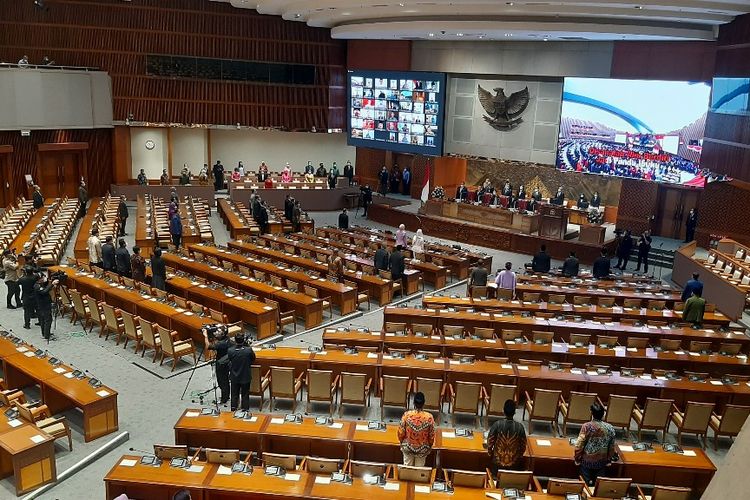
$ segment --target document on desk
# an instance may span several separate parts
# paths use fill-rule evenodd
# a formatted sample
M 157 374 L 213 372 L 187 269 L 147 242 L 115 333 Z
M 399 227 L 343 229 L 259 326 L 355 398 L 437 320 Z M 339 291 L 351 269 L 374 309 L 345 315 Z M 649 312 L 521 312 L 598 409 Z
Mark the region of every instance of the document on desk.
M 23 425 L 23 422 L 17 419 L 13 419 L 8 421 L 8 425 L 13 428 Z
M 315 484 L 320 484 L 327 485 L 331 483 L 331 478 L 326 476 L 316 475 L 315 480 Z
M 430 486 L 426 485 L 415 485 L 414 489 L 415 493 L 419 493 L 428 494 L 432 491 L 431 490 Z
M 231 467 L 228 467 L 224 465 L 220 465 L 216 473 L 218 475 L 231 475 L 232 471 Z
M 357 424 L 355 427 L 356 431 L 368 431 L 368 425 L 364 424 Z
M 634 450 L 635 449 L 631 446 L 627 445 L 619 445 L 618 448 L 623 452 L 633 452 Z
M 185 413 L 185 417 L 196 417 L 200 416 L 200 411 L 189 411 Z
M 456 436 L 455 432 L 453 431 L 443 431 L 442 434 L 442 438 L 455 438 Z
M 24 352 L 29 351 L 27 350 L 29 349 L 24 346 L 21 346 L 16 348 L 16 350 L 19 352 Z
M 383 488 L 387 491 L 398 491 L 400 488 L 400 484 L 398 483 L 386 483 Z
M 137 460 L 131 459 L 122 459 L 119 465 L 125 467 L 134 467 L 138 462 Z
M 42 442 L 45 441 L 45 437 L 42 435 L 36 434 L 38 435 L 31 436 L 30 440 L 34 443 L 37 444 Z
M 333 429 L 342 429 L 344 425 L 343 422 L 336 422 L 332 424 L 329 427 Z
M 546 440 L 538 439 L 537 438 L 536 443 L 539 446 L 551 446 L 552 444 L 550 440 Z
M 203 472 L 202 471 L 204 467 L 201 465 L 191 465 L 187 470 L 188 472 L 197 473 Z
M 278 425 L 284 424 L 284 418 L 272 418 L 270 421 L 271 424 L 275 424 Z
M 697 456 L 696 452 L 693 450 L 684 450 L 683 453 L 684 456 L 694 457 Z
M 299 474 L 287 473 L 286 475 L 285 473 L 284 479 L 288 481 L 299 481 L 301 477 L 301 475 Z
M 100 397 L 106 397 L 110 395 L 110 392 L 106 390 L 101 390 L 96 392 L 96 394 Z

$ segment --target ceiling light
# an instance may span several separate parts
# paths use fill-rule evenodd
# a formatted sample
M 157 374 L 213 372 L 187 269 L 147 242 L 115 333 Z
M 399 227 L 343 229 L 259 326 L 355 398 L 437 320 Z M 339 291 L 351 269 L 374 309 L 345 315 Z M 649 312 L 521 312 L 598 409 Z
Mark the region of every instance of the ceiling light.
M 465 35 L 462 33 L 457 33 L 458 38 L 459 37 L 463 37 Z
M 405 4 L 403 3 L 399 3 L 400 8 L 401 7 L 404 7 Z
M 428 35 L 429 37 L 433 37 L 436 35 L 433 33 L 429 33 Z
M 515 5 L 514 4 L 514 2 L 506 2 L 506 5 L 511 6 Z
M 634 6 L 634 8 L 639 10 L 643 9 L 643 6 L 639 5 L 635 5 L 637 6 Z
M 543 41 L 547 42 L 549 39 L 549 38 L 546 34 L 543 38 Z
M 301 16 L 301 14 L 299 13 L 297 13 L 293 16 L 296 18 L 300 18 Z

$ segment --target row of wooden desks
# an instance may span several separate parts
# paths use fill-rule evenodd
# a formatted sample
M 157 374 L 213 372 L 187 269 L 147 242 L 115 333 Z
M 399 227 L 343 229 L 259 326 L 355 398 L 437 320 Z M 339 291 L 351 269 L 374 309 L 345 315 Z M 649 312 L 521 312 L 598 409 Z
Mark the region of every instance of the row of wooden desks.
M 648 309 L 644 307 L 626 308 L 622 306 L 605 307 L 595 305 L 555 304 L 547 302 L 528 302 L 519 300 L 473 299 L 468 297 L 425 295 L 423 299 L 423 306 L 427 308 L 444 307 L 448 308 L 467 307 L 477 310 L 513 311 L 533 313 L 552 313 L 558 315 L 572 315 L 586 318 L 605 317 L 615 320 L 630 319 L 636 321 L 660 321 L 673 322 L 682 321 L 682 312 L 669 309 Z M 730 323 L 730 318 L 718 311 L 704 313 L 704 323 L 724 327 L 728 327 Z
M 570 277 L 564 276 L 558 273 L 552 274 L 521 273 L 517 275 L 517 282 L 527 284 L 552 285 L 564 286 L 573 285 L 579 287 L 591 287 L 604 288 L 615 287 L 625 291 L 636 290 L 655 293 L 665 291 L 672 292 L 675 288 L 658 280 L 644 277 L 631 277 L 619 276 L 615 279 L 596 279 L 587 271 L 580 271 L 578 276 L 574 277 Z
M 750 338 L 742 331 L 728 330 L 724 331 L 708 328 L 695 329 L 689 326 L 678 326 L 680 322 L 675 318 L 664 326 L 627 324 L 622 322 L 585 319 L 557 318 L 544 318 L 525 313 L 505 311 L 501 313 L 457 311 L 442 309 L 397 307 L 389 306 L 384 309 L 384 322 L 406 323 L 410 327 L 415 324 L 428 324 L 440 330 L 449 325 L 462 325 L 468 331 L 475 327 L 493 328 L 498 333 L 504 330 L 520 330 L 530 338 L 533 331 L 553 331 L 555 339 L 569 341 L 571 334 L 582 334 L 592 336 L 606 335 L 616 337 L 621 345 L 626 345 L 629 337 L 648 338 L 653 346 L 660 338 L 679 339 L 684 342 L 695 341 L 710 342 L 712 350 L 718 352 L 723 343 L 742 343 L 741 351 L 747 354 L 750 350 Z
M 447 357 L 469 355 L 483 359 L 487 356 L 506 357 L 515 362 L 524 359 L 538 360 L 562 363 L 571 363 L 581 368 L 587 365 L 606 365 L 613 369 L 627 368 L 658 369 L 711 373 L 721 376 L 729 374 L 750 374 L 750 365 L 747 354 L 725 355 L 716 352 L 708 354 L 684 350 L 672 351 L 661 351 L 650 347 L 640 348 L 622 346 L 606 347 L 599 346 L 594 343 L 578 346 L 564 342 L 554 342 L 543 344 L 507 341 L 497 338 L 488 339 L 446 336 L 441 334 L 424 335 L 378 332 L 374 333 L 351 331 L 344 328 L 337 329 L 329 328 L 323 332 L 323 343 L 351 347 L 376 347 L 380 350 L 395 348 L 416 351 L 436 352 Z
M 224 198 L 217 199 L 218 207 L 218 212 L 225 225 L 229 231 L 231 238 L 236 239 L 242 236 L 248 236 L 260 234 L 260 228 L 252 219 L 248 221 L 246 216 L 241 216 L 237 208 L 231 201 Z
M 539 293 L 542 301 L 548 301 L 550 295 L 564 295 L 567 302 L 573 303 L 575 297 L 585 297 L 595 301 L 601 298 L 613 298 L 616 304 L 622 305 L 626 299 L 633 300 L 639 300 L 645 305 L 650 301 L 664 301 L 668 307 L 674 307 L 674 303 L 681 302 L 681 293 L 664 290 L 647 291 L 638 289 L 625 289 L 615 286 L 608 286 L 600 288 L 595 285 L 583 286 L 573 284 L 561 285 L 548 285 L 536 283 L 519 283 L 516 287 L 516 295 L 522 298 L 524 293 Z M 488 284 L 488 295 L 494 296 L 497 288 L 495 282 L 491 280 Z
M 316 229 L 316 235 L 326 238 L 334 239 L 340 241 L 351 241 L 365 249 L 370 243 L 381 243 L 390 250 L 395 249 L 395 238 L 385 233 L 378 233 L 366 234 L 359 232 L 350 232 L 331 227 L 324 227 Z M 452 254 L 431 252 L 428 247 L 425 253 L 425 259 L 431 263 L 435 258 L 441 260 L 442 264 L 450 268 L 452 273 L 459 279 L 463 279 L 468 278 L 471 261 L 469 258 Z
M 226 287 L 231 287 L 260 298 L 268 298 L 278 301 L 284 311 L 294 310 L 296 317 L 304 320 L 306 328 L 311 328 L 321 324 L 323 320 L 322 309 L 322 300 L 313 298 L 302 293 L 294 292 L 267 284 L 250 277 L 244 277 L 232 272 L 225 271 L 220 268 L 182 256 L 166 253 L 162 255 L 167 266 L 190 275 L 199 277 L 222 285 Z
M 287 268 L 268 262 L 264 262 L 256 258 L 251 258 L 223 248 L 198 244 L 200 245 L 189 245 L 188 249 L 193 252 L 199 252 L 207 256 L 214 257 L 220 262 L 229 262 L 236 266 L 243 266 L 288 280 L 301 285 L 306 285 L 319 290 L 319 297 L 329 297 L 334 304 L 338 306 L 341 315 L 346 315 L 356 310 L 357 306 L 356 298 L 357 289 L 341 283 L 334 282 L 324 278 L 314 278 L 302 272 Z
M 388 463 L 401 463 L 401 453 L 397 433 L 398 425 L 388 425 L 382 430 L 369 430 L 367 422 L 342 420 L 336 420 L 333 424 L 317 425 L 314 418 L 303 418 L 301 423 L 285 422 L 284 417 L 260 414 L 247 419 L 236 419 L 231 412 L 223 412 L 216 416 L 202 416 L 198 410 L 186 410 L 175 426 L 175 443 L 194 447 L 229 448 L 262 452 L 317 456 Z M 684 448 L 685 453 L 681 454 L 665 452 L 659 445 L 653 445 L 653 452 L 633 451 L 631 444 L 618 444 L 621 461 L 612 466 L 619 477 L 632 477 L 636 483 L 687 486 L 702 492 L 717 469 L 701 448 Z M 428 465 L 437 467 L 481 471 L 490 465 L 484 433 L 477 431 L 466 437 L 457 436 L 454 428 L 437 428 L 433 448 L 435 452 L 428 457 Z M 529 469 L 542 476 L 578 478 L 578 469 L 574 463 L 574 447 L 566 438 L 543 438 L 529 437 L 526 455 Z
M 325 274 L 329 271 L 327 265 L 318 263 L 311 259 L 255 245 L 251 243 L 238 241 L 229 241 L 228 248 L 247 254 L 272 259 L 276 262 L 303 269 L 307 269 L 318 273 Z M 350 280 L 356 284 L 358 290 L 366 291 L 372 300 L 376 301 L 381 306 L 391 302 L 392 298 L 392 282 L 379 277 L 345 269 L 344 274 L 345 279 Z M 408 294 L 411 289 L 414 294 L 418 289 L 418 275 L 414 274 L 414 278 L 406 280 L 406 293 Z
M 103 301 L 110 305 L 141 317 L 145 320 L 158 323 L 162 327 L 177 331 L 180 339 L 192 338 L 197 345 L 204 345 L 202 329 L 205 325 L 217 323 L 214 320 L 179 308 L 173 307 L 147 294 L 128 289 L 124 286 L 98 278 L 89 273 L 82 273 L 66 266 L 57 266 L 51 270 L 64 270 L 68 277 L 68 286 L 88 296 L 97 301 Z
M 24 253 L 24 246 L 38 231 L 42 229 L 41 225 L 45 222 L 53 205 L 45 205 L 37 210 L 29 219 L 13 241 L 7 248 L 9 250 L 15 250 L 19 256 Z M 55 202 L 61 202 L 60 198 L 52 201 Z

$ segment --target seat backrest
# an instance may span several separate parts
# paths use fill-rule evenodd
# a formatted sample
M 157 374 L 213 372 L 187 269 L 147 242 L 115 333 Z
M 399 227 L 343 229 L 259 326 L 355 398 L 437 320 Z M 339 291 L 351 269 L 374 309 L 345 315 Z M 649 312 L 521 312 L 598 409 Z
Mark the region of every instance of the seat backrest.
M 537 331 L 532 331 L 532 341 L 535 343 L 539 343 L 548 344 L 552 342 L 553 338 L 553 332 Z
M 539 302 L 541 297 L 541 293 L 529 292 L 524 292 L 523 295 L 523 301 L 526 302 Z
M 634 406 L 636 402 L 636 397 L 632 396 L 611 395 L 608 402 L 605 421 L 615 426 L 629 426 Z
M 443 384 L 441 379 L 434 379 L 418 377 L 416 380 L 416 391 L 424 393 L 425 399 L 425 408 L 432 409 L 439 408 L 441 392 Z
M 574 296 L 574 305 L 588 305 L 592 302 L 591 301 L 590 297 L 586 296 Z
M 159 459 L 164 460 L 169 460 L 173 458 L 188 458 L 188 445 L 168 445 L 154 444 L 154 453 Z
M 688 431 L 692 430 L 702 432 L 707 430 L 714 406 L 715 404 L 711 403 L 688 401 L 685 410 L 683 425 L 683 430 Z
M 666 301 L 662 300 L 649 300 L 648 303 L 648 308 L 654 310 L 661 310 L 665 308 L 666 306 Z
M 23 404 L 15 404 L 15 407 L 18 411 L 19 416 L 24 420 L 32 424 L 36 420 L 33 413 L 30 408 Z
M 444 336 L 449 337 L 458 336 L 456 335 L 463 336 L 464 327 L 461 325 L 444 325 L 443 328 Z
M 691 488 L 670 486 L 654 486 L 651 496 L 651 500 L 688 500 L 693 497 Z
M 613 336 L 608 336 L 598 335 L 596 339 L 596 342 L 597 346 L 601 346 L 605 345 L 609 346 L 613 346 L 617 344 L 617 337 Z
M 593 496 L 605 498 L 615 498 L 619 499 L 626 496 L 632 482 L 632 478 L 616 478 L 598 477 L 596 481 Z
M 214 463 L 226 465 L 232 465 L 240 460 L 240 450 L 230 450 L 206 448 L 205 451 L 205 455 L 207 463 Z
M 510 385 L 496 384 L 492 383 L 490 390 L 490 398 L 489 402 L 488 413 L 495 415 L 502 415 L 505 402 L 510 399 L 515 401 L 515 399 L 517 388 L 515 385 Z
M 261 390 L 261 367 L 258 365 L 251 365 L 251 375 L 250 394 L 259 394 Z
M 402 465 L 397 466 L 398 479 L 401 481 L 405 481 L 421 483 L 428 483 L 431 481 L 432 473 L 432 469 L 429 467 L 418 467 Z
M 681 339 L 666 339 L 662 338 L 659 343 L 660 347 L 666 351 L 672 351 L 679 350 L 681 346 Z
M 364 390 L 367 376 L 361 373 L 341 372 L 341 399 L 347 401 L 358 401 L 364 403 L 365 399 Z
M 557 407 L 561 391 L 559 390 L 535 389 L 532 412 L 535 418 L 554 418 L 557 413 Z
M 497 472 L 496 488 L 500 489 L 505 488 L 515 488 L 523 491 L 527 490 L 532 479 L 533 471 L 525 471 L 503 470 L 502 469 Z
M 402 332 L 406 330 L 406 323 L 394 322 L 386 322 L 384 326 L 385 332 L 390 333 Z
M 173 332 L 168 329 L 158 325 L 157 327 L 158 331 L 161 341 L 161 347 L 164 352 L 168 355 L 174 355 L 174 342 L 171 333 Z
M 591 412 L 590 407 L 596 400 L 597 395 L 594 393 L 587 393 L 571 391 L 568 412 L 568 419 L 576 421 L 586 421 L 590 416 Z
M 382 463 L 376 463 L 363 461 L 351 460 L 349 463 L 351 476 L 356 477 L 362 477 L 366 475 L 373 476 L 381 476 L 385 474 L 387 470 L 387 466 Z
M 739 353 L 741 348 L 741 344 L 737 343 L 721 343 L 718 351 L 730 355 L 735 355 Z
M 547 494 L 554 495 L 581 494 L 585 485 L 584 481 L 569 479 L 550 478 L 547 484 Z
M 470 297 L 473 299 L 486 297 L 487 295 L 487 287 L 485 286 L 472 286 L 471 289 Z
M 305 462 L 307 472 L 321 474 L 329 474 L 341 471 L 341 461 L 337 459 L 332 459 L 307 456 Z
M 495 337 L 494 330 L 493 328 L 474 327 L 473 334 L 475 336 L 484 339 L 491 339 Z
M 264 466 L 278 466 L 283 468 L 287 471 L 292 471 L 296 470 L 296 456 L 294 455 L 270 453 L 264 452 L 262 455 L 262 459 Z
M 623 300 L 623 306 L 626 308 L 640 308 L 641 306 L 641 299 L 627 298 Z
M 307 386 L 308 393 L 311 398 L 320 398 L 327 399 L 331 398 L 331 387 L 333 372 L 329 370 L 319 370 L 307 369 L 308 383 L 308 388 Z
M 513 330 L 503 329 L 501 333 L 502 337 L 502 340 L 507 341 L 512 341 L 516 339 L 524 337 L 523 336 L 523 332 L 520 330 Z
M 642 424 L 643 426 L 660 427 L 664 427 L 666 424 L 672 408 L 673 400 L 651 398 L 647 398 L 645 407 L 643 411 L 643 419 Z
M 155 333 L 153 327 L 154 324 L 141 318 L 139 320 L 143 340 L 145 344 L 153 346 L 156 342 L 155 337 L 156 339 Z
M 626 346 L 631 348 L 644 349 L 648 346 L 648 339 L 646 338 L 632 337 L 628 337 Z
M 615 302 L 615 301 L 614 297 L 600 297 L 597 302 L 597 306 L 600 307 L 606 307 L 608 308 L 613 306 Z
M 382 377 L 383 381 L 383 394 L 381 395 L 383 404 L 404 405 L 405 407 L 406 402 L 409 379 L 408 377 L 385 375 Z
M 294 368 L 273 366 L 271 368 L 271 385 L 273 394 L 286 395 L 290 395 L 294 394 Z
M 433 329 L 432 325 L 430 324 L 424 324 L 416 323 L 412 325 L 412 329 L 413 333 L 421 333 L 427 335 L 431 334 Z
M 114 307 L 106 303 L 102 302 L 101 307 L 103 311 L 105 316 L 105 320 L 108 328 L 115 330 L 117 330 L 119 325 L 117 318 L 116 312 Z
M 473 382 L 457 381 L 455 389 L 455 402 L 453 407 L 454 411 L 475 413 L 476 412 L 482 385 L 480 382 Z
M 547 302 L 551 304 L 561 304 L 565 302 L 565 295 L 563 294 L 550 294 L 549 293 Z
M 127 336 L 131 338 L 136 338 L 136 333 L 137 329 L 136 327 L 135 318 L 132 314 L 127 312 L 121 309 L 120 314 L 123 320 L 124 329 Z
M 750 406 L 743 406 L 730 404 L 726 404 L 724 409 L 719 428 L 720 433 L 736 435 L 739 432 L 750 414 Z
M 485 472 L 470 471 L 462 470 L 457 470 L 449 470 L 449 475 L 454 486 L 459 486 L 477 488 L 484 488 L 486 483 L 487 475 Z
M 590 343 L 590 339 L 591 339 L 590 335 L 582 334 L 570 334 L 570 339 L 569 344 L 574 345 L 579 344 L 583 346 L 588 346 Z

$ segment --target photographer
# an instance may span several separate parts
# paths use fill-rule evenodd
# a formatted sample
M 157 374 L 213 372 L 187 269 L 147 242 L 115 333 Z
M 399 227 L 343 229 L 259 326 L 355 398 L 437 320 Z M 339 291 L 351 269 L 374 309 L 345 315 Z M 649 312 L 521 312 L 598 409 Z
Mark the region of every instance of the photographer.
M 59 284 L 59 280 L 55 279 L 50 282 L 46 275 L 46 269 L 38 275 L 36 283 L 34 287 L 38 317 L 40 323 L 42 335 L 45 340 L 55 340 L 50 333 L 52 321 L 52 298 L 50 293 L 53 288 Z
M 19 266 L 15 252 L 15 250 L 6 250 L 3 252 L 2 265 L 4 272 L 4 277 L 7 288 L 7 294 L 6 301 L 8 309 L 14 309 L 22 307 L 20 295 L 20 288 L 18 282 L 18 270 Z M 15 296 L 15 306 L 12 305 L 12 300 Z
M 252 348 L 246 344 L 244 334 L 241 333 L 235 336 L 235 345 L 229 349 L 228 354 L 230 365 L 231 397 L 230 405 L 231 411 L 236 411 L 238 406 L 238 401 L 241 395 L 241 410 L 249 410 L 250 405 L 249 396 L 249 392 L 251 381 L 251 366 L 255 361 L 256 357 Z
M 222 327 L 208 326 L 204 328 L 204 332 L 209 350 L 215 351 L 214 360 L 215 358 L 216 375 L 217 381 L 220 391 L 220 404 L 224 405 L 228 402 L 230 393 L 230 382 L 229 378 L 230 364 L 228 353 L 231 346 L 231 342 L 227 336 L 226 328 Z
M 30 322 L 31 318 L 36 317 L 36 295 L 34 288 L 37 278 L 32 267 L 30 265 L 26 265 L 23 270 L 25 275 L 18 280 L 22 291 L 22 300 L 24 312 L 24 329 L 30 329 Z
M 360 188 L 360 202 L 363 209 L 363 213 L 366 218 L 369 206 L 372 202 L 372 190 L 368 184 Z

